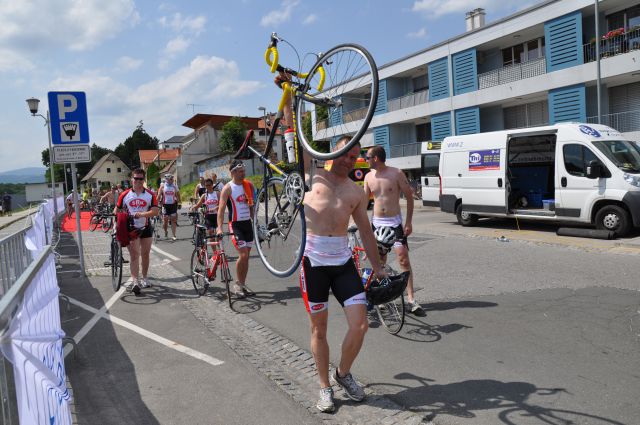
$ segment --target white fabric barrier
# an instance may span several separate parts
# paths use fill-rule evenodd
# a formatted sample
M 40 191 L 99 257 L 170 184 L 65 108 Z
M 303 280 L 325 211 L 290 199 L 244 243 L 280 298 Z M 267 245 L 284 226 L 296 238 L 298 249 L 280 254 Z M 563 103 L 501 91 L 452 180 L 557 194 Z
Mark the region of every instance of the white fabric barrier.
M 61 327 L 58 296 L 59 292 L 54 256 L 50 254 L 25 291 L 22 302 L 8 329 L 0 340 L 0 347 L 4 355 L 13 365 L 20 423 L 27 424 L 71 424 L 70 403 L 71 398 L 66 386 L 66 379 L 62 341 L 65 334 Z M 32 253 L 34 259 L 40 256 L 44 247 L 50 242 L 53 229 L 53 205 L 51 199 L 33 216 L 32 227 L 26 232 L 25 245 Z M 45 237 L 45 226 L 48 227 L 47 233 Z

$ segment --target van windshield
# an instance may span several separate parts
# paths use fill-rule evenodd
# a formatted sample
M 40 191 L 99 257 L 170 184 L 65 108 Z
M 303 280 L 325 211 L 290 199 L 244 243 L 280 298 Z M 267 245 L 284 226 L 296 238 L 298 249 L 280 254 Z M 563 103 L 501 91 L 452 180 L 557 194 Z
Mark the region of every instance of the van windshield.
M 636 173 L 640 173 L 640 146 L 630 141 L 620 140 L 604 140 L 602 141 L 594 141 L 593 144 L 611 161 L 621 170 L 625 172 Z

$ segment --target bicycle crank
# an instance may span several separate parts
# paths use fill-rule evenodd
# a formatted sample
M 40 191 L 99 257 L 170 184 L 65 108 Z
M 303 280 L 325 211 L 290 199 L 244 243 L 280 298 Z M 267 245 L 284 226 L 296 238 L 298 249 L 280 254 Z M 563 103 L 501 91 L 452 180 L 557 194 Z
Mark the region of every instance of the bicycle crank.
M 284 183 L 285 191 L 288 200 L 294 205 L 300 205 L 304 198 L 305 189 L 304 180 L 300 174 L 296 172 L 291 172 L 293 173 L 289 174 Z

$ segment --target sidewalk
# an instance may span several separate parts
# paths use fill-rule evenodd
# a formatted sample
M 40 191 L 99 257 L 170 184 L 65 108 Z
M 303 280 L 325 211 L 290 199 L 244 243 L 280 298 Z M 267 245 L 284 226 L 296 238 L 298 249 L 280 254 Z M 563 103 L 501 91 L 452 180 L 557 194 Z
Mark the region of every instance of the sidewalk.
M 11 216 L 4 215 L 0 217 L 0 230 L 10 225 L 15 222 L 23 219 L 23 218 L 36 211 L 37 208 L 38 207 L 24 210 L 18 212 L 14 212 Z

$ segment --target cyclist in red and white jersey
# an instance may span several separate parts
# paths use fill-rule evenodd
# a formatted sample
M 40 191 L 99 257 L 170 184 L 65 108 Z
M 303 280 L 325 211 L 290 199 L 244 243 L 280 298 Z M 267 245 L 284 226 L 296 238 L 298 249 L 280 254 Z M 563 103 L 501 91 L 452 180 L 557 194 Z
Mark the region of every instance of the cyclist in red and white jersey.
M 190 208 L 191 211 L 196 211 L 200 206 L 204 205 L 205 209 L 204 220 L 204 224 L 209 235 L 212 236 L 217 228 L 217 217 L 220 200 L 220 189 L 218 184 L 214 184 L 215 180 L 215 173 L 213 178 L 207 178 L 204 182 L 203 187 L 205 188 L 205 192 L 201 195 L 195 205 Z
M 169 237 L 167 228 L 169 220 L 171 221 L 172 236 L 172 240 L 176 240 L 177 215 L 178 207 L 180 203 L 180 194 L 178 186 L 174 182 L 173 174 L 166 174 L 165 177 L 166 181 L 160 187 L 158 191 L 158 197 L 163 206 L 163 226 L 165 238 Z
M 255 294 L 246 286 L 246 277 L 248 273 L 250 251 L 253 244 L 254 237 L 252 225 L 254 188 L 252 183 L 245 179 L 245 168 L 243 162 L 239 160 L 233 160 L 229 167 L 232 178 L 222 189 L 218 211 L 217 220 L 218 225 L 217 233 L 221 235 L 225 209 L 228 205 L 230 209 L 229 228 L 234 235 L 232 239 L 239 255 L 236 265 L 237 280 L 231 289 L 235 296 L 242 297 Z
M 132 187 L 124 191 L 118 199 L 114 212 L 127 212 L 129 216 L 129 225 L 132 230 L 138 230 L 139 238 L 132 239 L 127 247 L 130 253 L 131 289 L 135 295 L 139 295 L 141 288 L 151 287 L 147 279 L 149 266 L 153 232 L 149 219 L 158 215 L 159 211 L 157 200 L 155 195 L 143 186 L 146 174 L 144 170 L 138 168 L 132 171 Z M 139 267 L 142 262 L 142 277 L 139 277 Z

